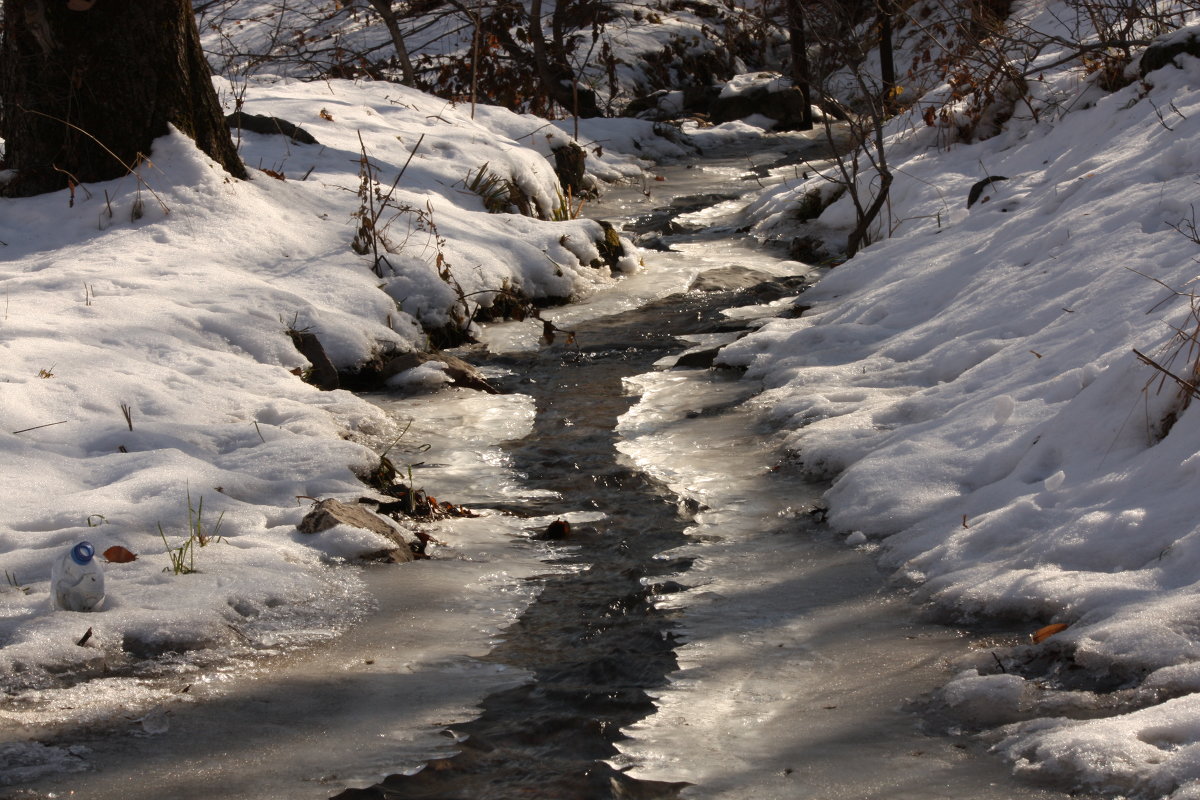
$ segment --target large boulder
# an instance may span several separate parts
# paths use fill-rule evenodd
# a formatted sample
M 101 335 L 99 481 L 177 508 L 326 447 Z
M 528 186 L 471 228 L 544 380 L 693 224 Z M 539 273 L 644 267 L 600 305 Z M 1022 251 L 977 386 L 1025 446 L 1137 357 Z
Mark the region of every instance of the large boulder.
M 1139 76 L 1144 79 L 1149 73 L 1174 63 L 1176 58 L 1182 54 L 1200 58 L 1200 26 L 1189 26 L 1167 34 L 1154 41 L 1143 53 L 1139 65 Z
M 732 93 L 724 93 L 713 100 L 710 110 L 710 120 L 715 124 L 744 119 L 756 115 L 775 120 L 775 130 L 793 130 L 802 128 L 804 105 L 803 94 L 796 88 L 771 82 L 756 84 L 745 90 Z

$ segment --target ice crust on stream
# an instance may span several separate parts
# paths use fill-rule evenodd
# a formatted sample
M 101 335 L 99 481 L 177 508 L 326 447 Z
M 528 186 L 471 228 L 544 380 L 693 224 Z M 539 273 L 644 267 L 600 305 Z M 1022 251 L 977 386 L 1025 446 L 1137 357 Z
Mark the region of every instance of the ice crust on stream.
M 906 597 L 883 590 L 870 547 L 856 547 L 808 519 L 823 487 L 806 483 L 787 462 L 755 383 L 694 369 L 648 373 L 626 381 L 640 401 L 620 419 L 618 449 L 635 465 L 662 482 L 681 498 L 681 512 L 694 515 L 687 533 L 694 541 L 661 557 L 692 559 L 691 568 L 676 577 L 690 590 L 665 596 L 659 606 L 679 612 L 679 669 L 656 697 L 657 712 L 628 730 L 616 763 L 641 779 L 693 781 L 682 796 L 690 798 L 753 798 L 808 797 L 839 800 L 983 797 L 1004 800 L 1057 796 L 1031 788 L 1012 786 L 999 759 L 969 758 L 949 740 L 923 733 L 914 704 L 949 677 L 948 660 L 972 657 L 965 640 L 954 630 L 917 622 Z
M 72 687 L 31 691 L 5 709 L 6 735 L 0 743 L 0 784 L 86 791 L 91 798 L 120 798 L 161 792 L 176 798 L 207 797 L 215 774 L 222 782 L 222 798 L 327 797 L 339 787 L 370 784 L 395 771 L 418 768 L 428 758 L 453 753 L 453 740 L 439 734 L 446 726 L 471 716 L 482 695 L 529 679 L 524 673 L 478 660 L 490 650 L 499 635 L 535 597 L 537 583 L 527 578 L 561 568 L 547 565 L 548 551 L 528 536 L 550 521 L 487 513 L 477 518 L 443 520 L 423 527 L 434 537 L 429 560 L 401 568 L 381 566 L 346 573 L 377 597 L 377 604 L 335 646 L 263 653 L 208 668 L 184 661 L 152 678 L 123 677 L 91 680 L 86 693 Z M 412 467 L 415 485 L 435 487 L 447 498 L 471 495 L 510 502 L 529 495 L 498 444 L 528 434 L 533 418 L 532 400 L 523 395 L 490 396 L 464 390 L 404 399 L 379 398 L 380 407 L 401 422 L 404 435 L 387 451 L 401 471 Z M 47 745 L 23 739 L 86 721 L 107 732 L 77 744 Z M 218 766 L 197 755 L 227 751 Z M 577 524 L 598 516 L 582 512 L 566 516 Z M 332 737 L 331 725 L 348 726 L 345 734 Z M 130 747 L 140 737 L 154 737 L 146 746 Z M 262 655 L 273 655 L 268 668 L 260 665 Z M 220 738 L 237 729 L 233 742 Z

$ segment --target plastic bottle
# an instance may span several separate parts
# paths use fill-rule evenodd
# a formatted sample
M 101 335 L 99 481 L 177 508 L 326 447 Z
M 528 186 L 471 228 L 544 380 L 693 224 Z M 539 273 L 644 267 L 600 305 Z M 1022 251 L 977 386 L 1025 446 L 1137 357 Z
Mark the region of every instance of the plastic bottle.
M 51 601 L 54 608 L 72 611 L 92 611 L 99 610 L 105 599 L 103 571 L 98 561 L 94 558 L 95 550 L 91 542 L 83 541 L 74 546 L 53 563 L 51 570 Z

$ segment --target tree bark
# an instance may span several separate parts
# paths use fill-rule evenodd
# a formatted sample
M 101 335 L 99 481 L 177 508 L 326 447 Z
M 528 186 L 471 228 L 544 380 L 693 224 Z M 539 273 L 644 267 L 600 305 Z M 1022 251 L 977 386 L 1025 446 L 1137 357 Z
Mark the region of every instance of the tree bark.
M 814 126 L 812 107 L 810 65 L 808 60 L 804 13 L 800 0 L 787 0 L 787 14 L 789 29 L 790 59 L 790 75 L 794 87 L 800 91 L 802 106 L 799 130 L 811 130 Z
M 234 177 L 246 178 L 246 172 L 233 144 L 203 56 L 190 0 L 67 0 L 4 0 L 4 34 L 0 44 L 0 136 L 6 143 L 4 166 L 17 172 L 0 190 L 8 196 L 26 196 L 64 188 L 69 181 L 86 184 L 125 176 L 150 149 L 154 139 L 167 133 L 169 123 L 179 129 Z
M 403 76 L 402 84 L 411 87 L 416 85 L 415 71 L 396 15 L 391 0 L 368 0 L 382 20 L 389 32 Z
M 894 33 L 893 29 L 894 11 L 893 0 L 878 0 L 878 23 L 880 31 L 879 51 L 881 66 L 881 76 L 883 95 L 883 106 L 887 114 L 892 114 L 898 106 L 897 87 L 895 73 L 893 45 Z
M 533 49 L 534 62 L 544 93 L 554 101 L 577 117 L 589 118 L 602 116 L 594 91 L 579 86 L 574 74 L 561 53 L 557 51 L 552 57 L 548 52 L 542 25 L 542 0 L 532 0 L 529 13 L 530 22 L 529 31 Z M 563 48 L 561 24 L 555 24 L 556 50 Z M 561 7 L 570 0 L 560 0 L 556 5 L 556 20 L 560 19 Z

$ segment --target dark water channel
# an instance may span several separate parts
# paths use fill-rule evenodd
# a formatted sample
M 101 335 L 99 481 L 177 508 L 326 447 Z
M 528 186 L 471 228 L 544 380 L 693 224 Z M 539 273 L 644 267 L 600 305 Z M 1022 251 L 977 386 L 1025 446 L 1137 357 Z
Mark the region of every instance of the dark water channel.
M 664 685 L 666 676 L 677 668 L 671 615 L 655 608 L 652 597 L 685 588 L 666 577 L 686 569 L 687 563 L 655 557 L 684 543 L 687 520 L 672 492 L 624 463 L 615 448 L 617 420 L 635 401 L 621 384 L 623 378 L 651 371 L 655 362 L 688 346 L 678 336 L 728 330 L 719 310 L 796 293 L 803 279 L 784 278 L 737 290 L 676 294 L 639 309 L 592 321 L 574 331 L 577 346 L 490 357 L 480 362 L 512 372 L 502 389 L 534 396 L 538 408 L 534 432 L 510 446 L 514 466 L 533 488 L 551 490 L 558 498 L 509 508 L 515 513 L 541 516 L 565 514 L 581 508 L 603 512 L 602 521 L 577 525 L 563 542 L 562 562 L 579 568 L 539 578 L 542 592 L 487 658 L 532 672 L 533 682 L 486 697 L 479 718 L 454 727 L 461 754 L 432 764 L 413 776 L 393 775 L 372 788 L 346 790 L 337 798 L 544 798 L 548 799 L 673 798 L 685 784 L 634 780 L 609 766 L 620 730 L 655 711 L 647 690 Z M 666 228 L 672 215 L 660 214 Z M 675 211 L 695 206 L 684 202 Z

